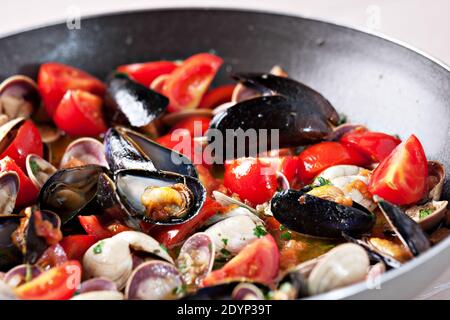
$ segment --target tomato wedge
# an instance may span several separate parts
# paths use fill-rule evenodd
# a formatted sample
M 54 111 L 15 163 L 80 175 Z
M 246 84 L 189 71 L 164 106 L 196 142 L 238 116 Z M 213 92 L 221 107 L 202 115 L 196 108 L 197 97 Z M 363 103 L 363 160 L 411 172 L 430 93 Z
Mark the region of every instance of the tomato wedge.
M 297 176 L 298 167 L 298 157 L 294 156 L 281 156 L 279 157 L 258 157 L 262 160 L 270 163 L 273 169 L 282 173 L 286 178 L 291 185 Z
M 128 74 L 130 78 L 138 82 L 147 87 L 149 87 L 154 80 L 158 77 L 162 75 L 169 74 L 177 68 L 177 63 L 170 61 L 153 61 L 155 62 L 137 63 L 119 66 L 117 69 L 117 71 Z
M 20 168 L 24 171 L 26 171 L 26 157 L 30 154 L 35 154 L 41 157 L 43 156 L 43 145 L 41 137 L 39 132 L 37 128 L 31 120 L 26 120 L 19 128 L 15 137 L 6 149 L 1 153 L 0 158 L 8 156 L 13 159 Z
M 39 191 L 12 158 L 6 157 L 0 160 L 0 172 L 13 171 L 17 173 L 19 178 L 19 192 L 17 196 L 15 208 L 21 208 L 25 207 L 34 203 L 38 195 Z
M 107 127 L 103 118 L 102 103 L 102 99 L 88 92 L 77 90 L 68 90 L 57 107 L 54 117 L 54 121 L 57 126 L 71 136 L 97 136 L 106 131 Z
M 199 53 L 188 58 L 177 68 L 169 76 L 164 83 L 163 94 L 167 96 L 170 100 L 168 108 L 168 112 L 176 112 L 185 109 L 190 109 L 197 108 L 203 96 L 223 62 L 221 58 L 212 54 L 206 53 Z
M 374 132 L 368 131 L 364 129 L 357 129 L 346 134 L 342 137 L 340 141 L 344 144 L 349 145 L 368 157 L 375 162 L 380 162 L 386 158 L 392 151 L 397 145 L 401 143 L 401 140 L 391 135 L 379 132 Z
M 106 226 L 102 225 L 97 216 L 93 215 L 88 216 L 78 216 L 79 221 L 81 225 L 88 235 L 92 236 L 99 240 L 111 237 L 118 233 L 130 230 L 130 228 L 119 223 L 113 223 Z
M 199 108 L 212 109 L 224 103 L 231 102 L 232 94 L 236 86 L 235 84 L 229 84 L 227 85 L 223 85 L 212 89 L 205 94 L 202 99 L 200 103 Z
M 70 235 L 63 238 L 60 244 L 64 250 L 69 260 L 77 260 L 81 261 L 86 251 L 94 244 L 99 240 L 97 237 L 90 235 Z
M 172 248 L 178 245 L 189 236 L 194 233 L 197 229 L 203 225 L 203 223 L 211 217 L 223 211 L 225 209 L 220 204 L 211 198 L 207 197 L 205 202 L 199 213 L 190 220 L 182 224 L 169 226 L 157 225 L 150 231 L 152 236 L 161 243 L 168 248 Z
M 235 280 L 247 280 L 271 286 L 278 274 L 279 268 L 279 253 L 277 245 L 273 237 L 269 233 L 263 237 L 254 241 L 245 247 L 233 258 L 220 269 L 211 272 L 203 281 L 203 286 L 209 286 Z
M 323 142 L 311 146 L 301 152 L 298 157 L 299 159 L 299 171 L 298 171 L 300 180 L 305 183 L 309 183 L 317 175 L 322 171 L 332 166 L 344 164 L 362 166 L 367 165 L 370 160 L 353 148 L 349 146 L 336 142 Z
M 369 181 L 369 191 L 374 195 L 376 195 L 397 205 L 403 205 L 412 204 L 422 199 L 426 192 L 427 188 L 428 166 L 427 160 L 422 145 L 415 135 L 411 135 L 408 139 L 404 141 L 394 149 L 388 157 L 382 162 L 378 166 L 374 171 Z
M 44 103 L 45 109 L 50 116 L 53 117 L 57 107 L 67 90 L 72 89 L 84 90 L 101 97 L 105 94 L 105 86 L 101 81 L 89 74 L 77 68 L 60 63 L 54 62 L 41 64 L 38 75 L 38 88 Z
M 16 295 L 21 299 L 28 300 L 66 300 L 71 298 L 74 294 L 81 280 L 81 266 L 79 262 L 71 260 L 57 267 L 55 267 L 47 271 L 30 281 L 16 288 L 15 291 Z
M 212 118 L 199 116 L 194 116 L 182 120 L 176 123 L 172 128 L 169 133 L 171 133 L 178 129 L 183 129 L 187 131 L 191 136 L 192 137 L 199 137 L 204 135 L 208 129 L 211 119 Z
M 229 191 L 238 195 L 241 199 L 246 201 L 255 206 L 270 200 L 277 189 L 277 182 L 276 171 L 273 169 L 271 164 L 258 158 L 242 158 L 230 161 L 225 164 L 224 181 L 224 185 Z

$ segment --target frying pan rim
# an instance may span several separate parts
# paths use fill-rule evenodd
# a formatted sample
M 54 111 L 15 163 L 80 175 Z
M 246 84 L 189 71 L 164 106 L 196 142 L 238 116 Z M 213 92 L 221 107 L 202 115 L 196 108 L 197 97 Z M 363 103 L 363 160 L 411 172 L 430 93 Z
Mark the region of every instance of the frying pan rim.
M 450 75 L 450 66 L 441 60 L 422 50 L 410 44 L 379 32 L 362 27 L 357 27 L 324 19 L 291 14 L 282 12 L 271 12 L 268 10 L 260 9 L 238 8 L 233 6 L 227 7 L 219 7 L 210 6 L 206 7 L 180 7 L 166 8 L 162 7 L 156 8 L 139 8 L 135 9 L 106 12 L 91 14 L 82 17 L 82 20 L 92 20 L 108 16 L 129 15 L 150 12 L 148 13 L 181 12 L 190 11 L 203 12 L 212 11 L 226 13 L 239 13 L 260 14 L 272 16 L 286 17 L 292 19 L 298 19 L 325 24 L 377 38 L 391 43 L 423 57 L 440 67 Z M 437 255 L 446 248 L 450 248 L 450 237 L 436 245 L 425 253 L 406 263 L 399 269 L 389 271 L 381 276 L 380 285 L 414 269 L 414 268 Z M 368 289 L 366 282 L 360 282 L 349 286 L 335 290 L 308 298 L 309 299 L 340 299 L 353 296 Z M 65 20 L 55 20 L 48 23 L 39 24 L 5 33 L 0 35 L 0 42 L 7 39 L 20 35 L 20 34 L 57 26 L 65 23 Z

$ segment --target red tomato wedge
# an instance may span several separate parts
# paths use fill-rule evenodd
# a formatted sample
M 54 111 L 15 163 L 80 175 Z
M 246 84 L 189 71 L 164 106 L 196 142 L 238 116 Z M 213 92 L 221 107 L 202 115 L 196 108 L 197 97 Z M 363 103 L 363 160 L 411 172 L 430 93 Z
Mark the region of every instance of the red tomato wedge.
M 67 90 L 72 89 L 84 90 L 101 97 L 104 95 L 106 89 L 104 84 L 99 80 L 91 75 L 77 68 L 56 62 L 49 62 L 41 65 L 38 75 L 38 88 L 44 103 L 45 109 L 50 116 L 53 117 L 57 107 Z
M 294 156 L 281 156 L 279 157 L 258 157 L 262 160 L 270 163 L 275 171 L 278 171 L 285 175 L 289 183 L 293 183 L 297 176 L 298 166 L 298 157 Z
M 270 200 L 277 189 L 277 181 L 276 172 L 270 163 L 257 158 L 242 158 L 230 161 L 225 164 L 224 181 L 224 185 L 229 191 L 238 195 L 241 199 L 246 201 L 255 206 Z
M 203 96 L 223 62 L 221 58 L 212 54 L 206 53 L 199 53 L 188 58 L 177 68 L 169 76 L 164 83 L 163 94 L 169 98 L 170 102 L 168 108 L 168 112 L 176 112 L 185 109 L 190 109 L 197 108 Z
M 66 300 L 71 298 L 74 294 L 81 280 L 81 266 L 79 262 L 72 260 L 51 269 L 47 271 L 30 281 L 16 288 L 15 291 L 16 295 L 21 299 L 28 300 Z
M 397 205 L 401 205 L 412 204 L 422 199 L 426 192 L 427 188 L 428 166 L 427 160 L 422 145 L 415 135 L 411 135 L 408 139 L 404 141 L 394 149 L 388 157 L 382 162 L 378 166 L 374 171 L 369 181 L 369 192 Z
M 322 171 L 332 166 L 344 164 L 362 166 L 367 165 L 370 160 L 353 148 L 337 142 L 323 142 L 311 146 L 301 152 L 298 157 L 299 159 L 299 177 L 304 183 L 308 183 L 317 175 Z
M 97 237 L 90 235 L 70 235 L 63 238 L 60 244 L 64 250 L 69 260 L 77 260 L 81 261 L 86 251 L 94 244 L 98 241 Z
M 22 208 L 33 204 L 37 198 L 39 190 L 35 186 L 22 170 L 15 162 L 12 158 L 6 157 L 0 160 L 0 172 L 13 171 L 17 173 L 19 178 L 19 192 L 17 196 L 15 208 Z
M 212 109 L 224 103 L 231 102 L 232 94 L 236 86 L 235 84 L 230 84 L 228 85 L 223 85 L 212 89 L 205 94 L 202 99 L 200 103 L 199 108 Z
M 128 74 L 130 78 L 143 85 L 149 87 L 154 80 L 158 77 L 162 75 L 169 74 L 177 68 L 177 64 L 171 61 L 153 61 L 155 62 L 137 63 L 119 66 L 116 71 Z
M 276 243 L 273 237 L 269 233 L 263 237 L 254 241 L 245 247 L 233 258 L 220 269 L 211 272 L 203 281 L 203 286 L 209 286 L 235 280 L 247 280 L 271 286 L 278 274 L 279 268 L 279 251 Z
M 178 129 L 183 129 L 187 131 L 191 136 L 192 137 L 198 137 L 203 136 L 206 132 L 208 130 L 211 118 L 207 117 L 198 116 L 194 116 L 182 120 L 176 123 L 171 129 L 169 133 L 171 133 Z
M 169 226 L 158 225 L 151 229 L 151 235 L 157 240 L 161 243 L 168 248 L 172 248 L 177 245 L 178 245 L 197 230 L 198 228 L 202 226 L 204 222 L 214 215 L 224 211 L 224 208 L 217 202 L 211 198 L 207 197 L 205 202 L 199 213 L 190 220 L 182 224 Z
M 340 142 L 344 144 L 349 145 L 368 157 L 375 162 L 380 162 L 386 158 L 392 151 L 397 145 L 401 143 L 401 140 L 391 135 L 379 132 L 373 132 L 364 130 L 359 130 L 357 129 L 346 134 L 341 138 Z
M 107 127 L 103 118 L 102 103 L 102 99 L 88 92 L 77 90 L 68 90 L 57 107 L 54 117 L 54 121 L 57 126 L 71 136 L 97 136 L 106 131 Z
M 79 221 L 81 225 L 88 235 L 95 237 L 98 240 L 107 238 L 111 237 L 120 232 L 131 230 L 128 227 L 118 223 L 113 223 L 107 226 L 102 225 L 97 216 L 93 215 L 88 216 L 78 216 Z
M 36 154 L 41 157 L 43 156 L 43 145 L 40 134 L 37 128 L 31 120 L 26 120 L 19 128 L 14 139 L 1 154 L 0 157 L 1 158 L 8 156 L 13 159 L 20 168 L 25 172 L 26 170 L 26 157 L 30 154 Z

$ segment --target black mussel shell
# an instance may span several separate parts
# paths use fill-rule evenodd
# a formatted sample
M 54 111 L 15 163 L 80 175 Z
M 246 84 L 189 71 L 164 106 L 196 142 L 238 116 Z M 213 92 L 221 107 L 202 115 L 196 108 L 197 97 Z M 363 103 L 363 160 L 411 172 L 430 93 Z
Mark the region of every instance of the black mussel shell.
M 69 221 L 84 210 L 87 212 L 91 210 L 97 209 L 96 201 L 97 185 L 100 174 L 107 173 L 107 169 L 101 166 L 95 165 L 87 165 L 74 168 L 61 169 L 54 173 L 44 184 L 40 191 L 38 199 L 39 209 L 52 211 L 58 214 L 64 226 Z
M 165 111 L 169 101 L 166 97 L 132 80 L 124 74 L 115 74 L 107 81 L 106 110 L 105 114 L 107 119 L 111 124 L 130 125 L 134 127 L 142 127 L 147 125 L 162 115 Z
M 223 155 L 225 159 L 235 158 L 245 156 L 256 156 L 258 153 L 277 148 L 294 147 L 319 142 L 333 131 L 325 117 L 309 105 L 300 103 L 282 96 L 263 96 L 241 102 L 216 115 L 211 121 L 210 128 L 207 132 L 208 142 L 212 144 L 215 140 L 215 135 L 219 133 L 225 139 L 223 143 Z M 251 134 L 257 137 L 257 141 L 247 138 L 245 134 Z
M 21 263 L 22 263 L 22 254 L 21 252 L 12 241 L 12 233 L 19 227 L 20 223 L 21 216 L 17 215 L 9 214 L 0 214 L 0 271 L 7 271 L 12 267 Z
M 121 202 L 131 216 L 142 220 L 146 222 L 165 225 L 173 225 L 183 223 L 193 218 L 199 211 L 203 205 L 206 197 L 206 190 L 198 179 L 188 176 L 183 176 L 175 173 L 158 171 L 149 171 L 134 169 L 128 170 L 121 170 L 116 173 L 115 178 L 117 194 Z M 154 221 L 146 215 L 145 208 L 141 202 L 141 197 L 146 187 L 153 186 L 157 186 L 172 185 L 177 183 L 183 183 L 192 192 L 193 198 L 192 205 L 186 214 L 178 218 L 172 218 L 166 221 Z
M 290 78 L 277 76 L 269 73 L 237 73 L 231 76 L 242 83 L 246 86 L 257 90 L 265 94 L 271 94 L 280 95 L 297 102 L 302 105 L 306 109 L 311 109 L 322 114 L 325 119 L 335 125 L 339 124 L 339 116 L 336 110 L 326 98 L 318 92 L 306 85 Z
M 381 210 L 391 226 L 396 232 L 399 237 L 402 241 L 409 249 L 414 256 L 417 256 L 430 248 L 430 241 L 420 225 L 398 207 L 386 201 L 382 200 L 378 204 Z
M 278 221 L 289 229 L 304 234 L 318 237 L 333 238 L 340 238 L 343 232 L 352 235 L 360 235 L 369 232 L 375 224 L 375 216 L 360 205 L 354 202 L 352 207 L 342 205 L 307 194 L 301 191 L 291 190 L 276 193 L 271 202 L 271 210 L 274 216 Z

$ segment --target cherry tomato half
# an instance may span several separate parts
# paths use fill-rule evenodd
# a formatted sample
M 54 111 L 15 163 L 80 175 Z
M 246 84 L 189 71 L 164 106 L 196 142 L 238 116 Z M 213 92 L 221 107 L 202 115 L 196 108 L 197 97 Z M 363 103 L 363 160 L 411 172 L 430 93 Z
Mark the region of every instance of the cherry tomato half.
M 275 171 L 278 171 L 284 174 L 290 184 L 292 184 L 297 176 L 298 167 L 298 157 L 294 156 L 281 156 L 279 157 L 268 157 L 258 158 L 264 161 L 271 163 L 272 166 Z
M 236 85 L 234 84 L 229 84 L 227 85 L 223 85 L 216 88 L 211 89 L 210 91 L 206 92 L 201 101 L 199 107 L 200 108 L 212 109 L 224 103 L 231 101 L 232 95 Z
M 223 61 L 220 57 L 207 53 L 199 53 L 188 58 L 177 68 L 172 72 L 165 82 L 163 90 L 163 94 L 167 96 L 170 100 L 170 102 L 167 110 L 170 112 L 176 112 L 185 109 L 190 109 L 197 108 L 203 96 L 223 62 Z
M 224 181 L 225 187 L 233 193 L 237 194 L 242 200 L 246 200 L 252 205 L 256 206 L 270 200 L 277 189 L 277 181 L 276 172 L 272 167 L 270 163 L 257 158 L 242 158 L 230 161 L 225 164 Z
M 299 155 L 299 171 L 298 171 L 300 180 L 308 184 L 312 179 L 322 171 L 332 166 L 345 164 L 350 165 L 364 166 L 369 162 L 367 158 L 353 148 L 337 142 L 322 142 L 311 146 L 304 150 Z
M 428 166 L 427 161 L 422 145 L 415 135 L 411 135 L 408 139 L 404 141 L 394 149 L 388 157 L 383 160 L 374 171 L 369 181 L 369 191 L 374 195 L 376 195 L 397 205 L 404 205 L 414 203 L 422 199 L 427 189 Z
M 67 91 L 57 108 L 54 117 L 54 121 L 57 126 L 71 136 L 97 136 L 106 131 L 107 127 L 103 118 L 102 101 L 99 97 L 84 91 L 76 90 Z
M 94 244 L 99 240 L 97 237 L 90 235 L 70 235 L 63 238 L 60 244 L 64 250 L 69 260 L 77 260 L 81 261 L 86 251 Z
M 392 151 L 397 145 L 401 143 L 401 140 L 393 136 L 384 133 L 378 132 L 374 132 L 363 130 L 357 129 L 346 134 L 341 138 L 340 142 L 344 144 L 349 145 L 368 157 L 375 162 L 380 162 L 386 158 Z
M 130 78 L 143 85 L 149 87 L 152 82 L 158 77 L 165 74 L 169 74 L 177 68 L 177 64 L 171 61 L 153 61 L 155 62 L 137 63 L 119 66 L 117 69 L 117 71 L 128 74 Z
M 37 128 L 31 120 L 26 120 L 19 128 L 14 139 L 5 150 L 1 153 L 0 158 L 8 156 L 13 159 L 20 168 L 24 171 L 26 171 L 26 157 L 30 154 L 35 154 L 41 157 L 43 156 L 43 146 L 40 134 Z
M 15 291 L 16 295 L 21 299 L 28 300 L 66 300 L 71 298 L 74 294 L 81 280 L 81 266 L 79 262 L 72 260 L 51 269 L 47 271 L 30 281 L 16 288 Z
M 203 286 L 209 286 L 235 280 L 247 280 L 268 285 L 272 285 L 278 274 L 279 268 L 279 253 L 277 245 L 273 237 L 269 233 L 263 237 L 254 241 L 245 247 L 233 258 L 220 269 L 211 272 L 203 281 Z
M 44 103 L 45 109 L 50 116 L 53 117 L 57 107 L 67 90 L 72 89 L 84 90 L 101 97 L 105 94 L 105 86 L 101 81 L 89 74 L 77 68 L 63 64 L 54 62 L 49 62 L 41 65 L 38 76 L 38 88 Z
M 0 172 L 13 171 L 17 173 L 19 178 L 19 192 L 17 196 L 15 208 L 22 208 L 33 204 L 37 198 L 39 191 L 12 158 L 6 157 L 0 160 Z

